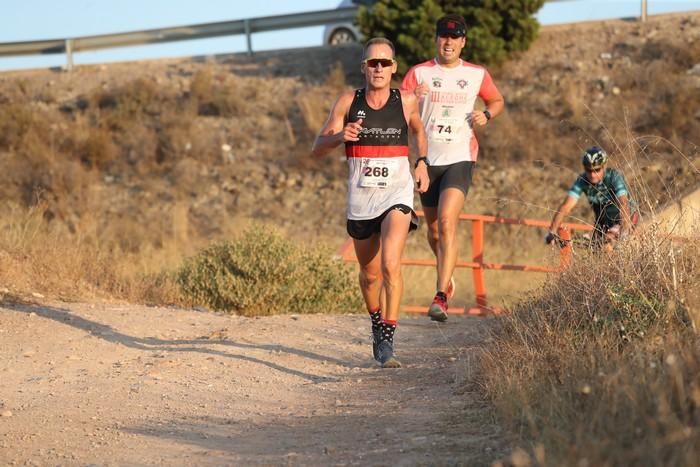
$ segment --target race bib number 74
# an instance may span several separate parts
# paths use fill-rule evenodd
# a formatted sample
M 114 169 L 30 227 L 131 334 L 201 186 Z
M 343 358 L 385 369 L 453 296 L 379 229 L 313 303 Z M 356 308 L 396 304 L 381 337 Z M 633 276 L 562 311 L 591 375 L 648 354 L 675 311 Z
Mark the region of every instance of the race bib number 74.
M 453 118 L 439 118 L 432 121 L 429 129 L 428 136 L 431 141 L 446 143 L 457 141 L 460 137 L 460 131 L 465 122 L 463 119 Z

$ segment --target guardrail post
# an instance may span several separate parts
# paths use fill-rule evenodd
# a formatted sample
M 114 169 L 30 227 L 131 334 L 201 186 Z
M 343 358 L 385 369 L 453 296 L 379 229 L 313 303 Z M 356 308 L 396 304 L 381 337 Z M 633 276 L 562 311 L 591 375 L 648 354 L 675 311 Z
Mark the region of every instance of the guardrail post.
M 640 16 L 641 22 L 646 22 L 647 18 L 647 0 L 641 0 L 641 9 Z
M 562 243 L 560 257 L 560 266 L 562 269 L 569 266 L 571 263 L 571 251 L 572 253 L 571 238 L 572 240 L 571 234 L 568 229 L 565 229 L 560 227 L 557 233 Z
M 66 39 L 64 47 L 66 55 L 66 60 L 65 71 L 71 71 L 73 67 L 73 39 Z
M 477 267 L 473 268 L 473 278 L 476 297 L 477 307 L 482 308 L 487 306 L 485 282 L 484 277 L 483 258 L 484 244 L 483 246 L 484 228 L 484 224 L 483 220 L 474 220 L 472 223 L 472 257 L 474 262 L 477 263 Z
M 244 29 L 246 37 L 247 47 L 247 54 L 248 56 L 252 56 L 252 42 L 251 33 L 250 20 L 248 19 L 244 19 Z

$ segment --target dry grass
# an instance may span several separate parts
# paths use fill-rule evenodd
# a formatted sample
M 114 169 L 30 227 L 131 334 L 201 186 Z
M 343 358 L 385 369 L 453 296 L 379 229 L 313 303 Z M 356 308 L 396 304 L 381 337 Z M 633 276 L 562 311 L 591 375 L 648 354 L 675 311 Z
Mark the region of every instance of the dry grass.
M 48 296 L 70 301 L 106 298 L 116 298 L 139 302 L 159 303 L 164 304 L 177 302 L 178 296 L 174 288 L 154 271 L 161 271 L 165 263 L 162 253 L 169 247 L 161 248 L 160 254 L 154 254 L 147 261 L 148 253 L 141 251 L 137 254 L 121 250 L 114 244 L 110 245 L 97 243 L 91 238 L 72 235 L 58 223 L 47 224 L 45 218 L 48 213 L 46 203 L 27 209 L 12 205 L 4 212 L 0 226 L 0 283 L 11 286 L 14 293 Z M 83 226 L 83 230 L 90 231 L 89 226 Z
M 700 342 L 697 335 L 700 311 L 696 285 L 700 279 L 698 239 L 678 244 L 649 230 L 635 241 L 609 255 L 595 254 L 580 259 L 564 274 L 550 279 L 541 291 L 517 304 L 503 322 L 484 358 L 484 388 L 523 447 L 511 462 L 520 465 L 693 465 L 700 454 Z

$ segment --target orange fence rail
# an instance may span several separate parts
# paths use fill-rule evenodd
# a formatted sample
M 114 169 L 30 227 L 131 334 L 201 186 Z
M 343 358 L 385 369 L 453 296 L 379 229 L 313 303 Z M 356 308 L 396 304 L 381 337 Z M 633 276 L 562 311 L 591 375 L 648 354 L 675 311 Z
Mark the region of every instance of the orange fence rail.
M 496 263 L 484 261 L 484 227 L 486 223 L 517 225 L 548 229 L 551 222 L 542 220 L 506 218 L 496 216 L 465 214 L 461 214 L 458 220 L 471 221 L 472 229 L 472 261 L 457 261 L 456 268 L 471 268 L 476 298 L 476 306 L 463 309 L 450 309 L 452 314 L 469 314 L 474 315 L 497 314 L 502 311 L 497 308 L 488 306 L 486 296 L 486 288 L 484 274 L 484 270 L 502 270 L 532 272 L 559 272 L 571 262 L 571 231 L 593 231 L 593 226 L 585 224 L 563 223 L 558 230 L 558 234 L 563 243 L 560 253 L 560 263 L 556 266 Z M 358 262 L 354 252 L 352 239 L 348 238 L 340 249 L 339 253 L 342 259 L 347 262 Z M 404 258 L 401 264 L 420 266 L 436 266 L 436 259 L 412 259 Z M 424 313 L 428 311 L 426 306 L 404 306 L 402 311 Z M 424 212 L 418 211 L 418 217 L 424 217 Z

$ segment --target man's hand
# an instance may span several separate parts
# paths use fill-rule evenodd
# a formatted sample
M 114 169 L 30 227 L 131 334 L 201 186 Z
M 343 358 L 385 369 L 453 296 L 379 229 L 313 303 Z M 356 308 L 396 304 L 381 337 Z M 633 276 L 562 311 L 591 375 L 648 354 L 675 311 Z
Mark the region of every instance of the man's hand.
M 415 169 L 415 175 L 416 189 L 419 193 L 423 193 L 427 192 L 430 183 L 428 174 L 427 165 L 424 163 L 419 163 Z
M 425 83 L 421 83 L 415 88 L 414 92 L 415 94 L 419 99 L 423 97 L 429 93 L 429 86 Z
M 470 119 L 472 123 L 481 126 L 485 126 L 488 121 L 487 117 L 486 116 L 482 110 L 473 110 L 470 115 Z
M 548 245 L 554 242 L 558 237 L 557 235 L 552 232 L 548 232 L 548 233 L 545 237 L 545 244 L 549 244 Z
M 557 246 L 561 248 L 565 247 L 569 242 L 569 240 L 565 240 L 563 239 L 558 235 L 552 232 L 549 232 L 545 237 L 545 244 L 551 244 L 556 242 Z
M 360 119 L 354 122 L 348 122 L 343 129 L 342 136 L 342 141 L 347 142 L 351 141 L 354 142 L 359 141 L 359 136 L 362 130 L 363 119 Z

